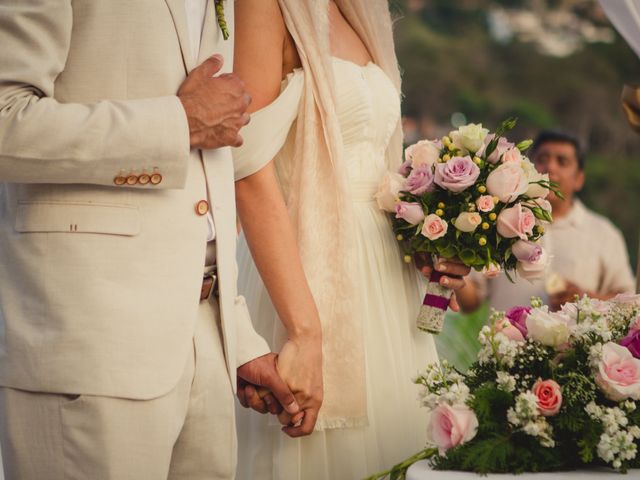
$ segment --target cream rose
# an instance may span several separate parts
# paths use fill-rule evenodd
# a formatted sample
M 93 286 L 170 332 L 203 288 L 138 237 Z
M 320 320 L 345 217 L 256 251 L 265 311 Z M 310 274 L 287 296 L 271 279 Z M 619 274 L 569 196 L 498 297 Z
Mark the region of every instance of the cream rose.
M 630 351 L 625 347 L 612 342 L 604 344 L 602 351 L 602 356 L 597 368 L 596 378 L 596 382 L 608 398 L 614 401 L 620 401 L 628 399 L 640 400 L 640 360 L 633 357 Z
M 453 131 L 449 134 L 454 146 L 464 152 L 470 152 L 474 153 L 477 152 L 484 147 L 484 142 L 489 132 L 489 130 L 482 127 L 482 124 L 469 124 L 458 128 L 458 131 Z
M 512 147 L 505 152 L 502 157 L 502 163 L 506 164 L 507 163 L 512 163 L 519 164 L 523 158 L 519 149 L 515 147 Z
M 421 234 L 430 240 L 435 240 L 442 237 L 447 233 L 448 227 L 448 223 L 438 216 L 434 214 L 430 214 L 425 218 Z
M 398 173 L 391 172 L 387 172 L 379 185 L 377 193 L 374 196 L 380 209 L 389 212 L 395 212 L 396 204 L 400 201 L 399 197 L 399 193 L 405 181 L 404 177 Z
M 464 232 L 470 233 L 475 231 L 477 227 L 481 224 L 482 220 L 480 214 L 476 212 L 464 212 L 459 214 L 453 223 L 456 228 L 457 229 Z
M 522 157 L 521 166 L 527 177 L 528 188 L 525 194 L 531 198 L 546 198 L 549 192 L 548 188 L 541 186 L 534 182 L 543 181 L 549 182 L 549 178 L 548 174 L 539 173 L 532 162 L 527 157 Z
M 527 337 L 548 346 L 557 347 L 568 342 L 570 332 L 570 327 L 572 322 L 569 316 L 559 312 L 550 312 L 545 308 L 540 308 L 532 309 L 526 319 Z
M 513 163 L 507 163 L 501 165 L 489 174 L 486 183 L 487 190 L 492 196 L 496 196 L 501 202 L 510 203 L 526 192 L 528 188 L 528 181 L 524 171 L 519 164 Z
M 435 142 L 427 140 L 422 140 L 410 146 L 405 149 L 405 158 L 411 161 L 412 168 L 416 168 L 421 165 L 426 165 L 427 167 L 431 167 L 438 161 L 440 154 L 440 149 Z

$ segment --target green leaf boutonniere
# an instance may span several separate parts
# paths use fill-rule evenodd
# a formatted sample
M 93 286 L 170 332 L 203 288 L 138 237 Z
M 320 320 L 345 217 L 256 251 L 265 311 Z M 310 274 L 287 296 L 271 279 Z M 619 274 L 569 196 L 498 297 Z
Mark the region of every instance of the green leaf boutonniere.
M 230 35 L 225 18 L 223 0 L 215 0 L 215 9 L 216 13 L 217 21 L 222 33 L 224 40 L 228 39 Z

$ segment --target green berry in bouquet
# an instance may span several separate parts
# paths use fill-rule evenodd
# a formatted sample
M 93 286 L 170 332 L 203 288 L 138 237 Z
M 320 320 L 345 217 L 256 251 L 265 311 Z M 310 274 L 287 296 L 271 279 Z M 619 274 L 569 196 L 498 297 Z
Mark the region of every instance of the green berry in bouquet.
M 546 174 L 539 174 L 532 163 L 524 154 L 532 142 L 528 140 L 515 144 L 502 135 L 515 126 L 515 119 L 504 121 L 496 133 L 491 133 L 480 124 L 465 125 L 439 140 L 423 140 L 405 149 L 405 160 L 398 172 L 387 172 L 376 196 L 379 207 L 391 214 L 395 233 L 409 261 L 416 253 L 446 258 L 459 258 L 465 265 L 492 277 L 503 271 L 509 276 L 514 273 L 529 280 L 541 277 L 548 263 L 548 256 L 538 242 L 544 232 L 544 226 L 552 220 L 551 207 L 546 198 L 550 189 L 559 194 Z M 452 292 L 440 285 L 441 273 L 432 272 L 417 323 L 420 329 L 433 333 L 441 332 L 445 312 Z

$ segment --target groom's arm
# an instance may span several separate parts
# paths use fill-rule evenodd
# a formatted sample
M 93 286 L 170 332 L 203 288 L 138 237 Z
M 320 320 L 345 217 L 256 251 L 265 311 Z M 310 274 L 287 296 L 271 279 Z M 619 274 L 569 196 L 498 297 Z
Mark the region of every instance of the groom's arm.
M 23 183 L 81 183 L 114 186 L 114 179 L 120 174 L 156 167 L 164 180 L 154 188 L 183 188 L 186 178 L 190 148 L 212 148 L 239 143 L 238 129 L 249 119 L 243 114 L 249 104 L 242 83 L 231 75 L 212 78 L 222 64 L 221 59 L 212 58 L 193 71 L 181 88 L 179 95 L 121 101 L 107 100 L 94 103 L 61 103 L 54 98 L 55 81 L 64 70 L 70 48 L 73 24 L 72 0 L 7 0 L 0 8 L 0 138 L 0 181 Z M 95 68 L 100 68 L 97 57 Z

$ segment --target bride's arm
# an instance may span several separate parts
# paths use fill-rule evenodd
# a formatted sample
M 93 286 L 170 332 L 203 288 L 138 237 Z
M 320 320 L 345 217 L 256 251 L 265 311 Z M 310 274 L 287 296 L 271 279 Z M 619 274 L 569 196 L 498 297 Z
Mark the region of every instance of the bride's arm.
M 322 360 L 321 329 L 318 313 L 304 274 L 297 247 L 293 228 L 290 222 L 285 203 L 275 176 L 273 162 L 256 173 L 236 182 L 236 197 L 239 217 L 254 260 L 278 314 L 288 333 L 288 340 L 279 355 L 278 369 L 293 392 L 305 415 L 301 427 L 285 427 L 284 431 L 292 437 L 312 433 L 322 399 Z M 253 99 L 249 110 L 253 112 L 269 104 L 278 96 L 283 75 L 283 53 L 287 34 L 282 16 L 276 0 L 236 0 L 236 34 L 234 71 L 244 82 Z

